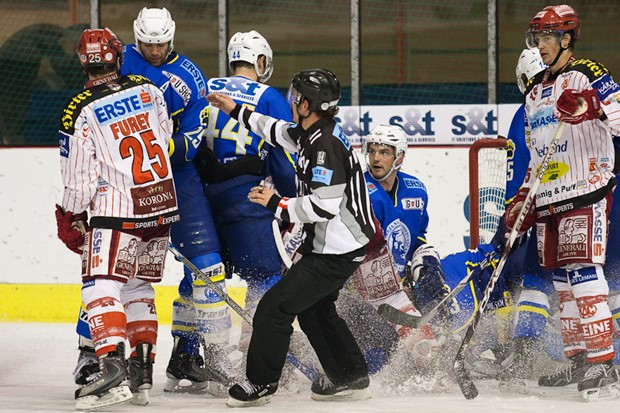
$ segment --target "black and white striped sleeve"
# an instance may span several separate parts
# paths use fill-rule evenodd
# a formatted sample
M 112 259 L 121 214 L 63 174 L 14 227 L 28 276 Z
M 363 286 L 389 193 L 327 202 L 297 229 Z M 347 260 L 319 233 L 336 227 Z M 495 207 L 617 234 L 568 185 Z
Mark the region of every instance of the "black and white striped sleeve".
M 288 132 L 294 128 L 295 124 L 257 113 L 246 107 L 238 105 L 231 113 L 230 116 L 238 120 L 241 125 L 257 134 L 266 141 L 273 146 L 280 147 L 290 153 L 296 153 L 298 152 L 296 139 Z

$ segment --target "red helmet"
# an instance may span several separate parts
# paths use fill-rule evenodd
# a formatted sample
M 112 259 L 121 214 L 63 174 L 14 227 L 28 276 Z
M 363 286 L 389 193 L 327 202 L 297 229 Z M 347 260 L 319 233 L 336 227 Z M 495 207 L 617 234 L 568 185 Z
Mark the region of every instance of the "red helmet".
M 100 67 L 108 65 L 114 65 L 119 71 L 122 60 L 122 43 L 117 37 L 108 27 L 104 29 L 85 29 L 79 41 L 77 52 L 81 64 L 83 68 Z
M 526 42 L 530 48 L 536 46 L 530 44 L 530 36 L 537 32 L 561 32 L 561 34 L 572 31 L 571 42 L 571 47 L 579 37 L 580 33 L 580 26 L 579 17 L 576 11 L 571 7 L 567 5 L 559 5 L 555 6 L 548 6 L 536 14 L 529 24 Z

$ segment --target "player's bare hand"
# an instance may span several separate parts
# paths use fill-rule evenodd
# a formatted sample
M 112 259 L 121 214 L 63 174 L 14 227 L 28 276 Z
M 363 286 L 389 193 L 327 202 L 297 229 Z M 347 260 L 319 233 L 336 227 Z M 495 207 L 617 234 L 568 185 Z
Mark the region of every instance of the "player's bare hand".
M 236 104 L 232 98 L 224 94 L 216 93 L 212 93 L 207 95 L 207 99 L 210 104 L 228 114 L 235 108 Z
M 274 192 L 270 189 L 262 185 L 252 187 L 248 195 L 248 199 L 252 202 L 257 203 L 263 206 L 267 207 L 267 205 Z

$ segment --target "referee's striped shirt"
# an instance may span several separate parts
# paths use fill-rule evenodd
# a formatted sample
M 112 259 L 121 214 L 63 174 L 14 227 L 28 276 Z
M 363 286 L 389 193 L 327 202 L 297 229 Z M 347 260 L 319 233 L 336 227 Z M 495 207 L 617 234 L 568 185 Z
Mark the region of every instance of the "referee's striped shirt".
M 338 254 L 352 252 L 368 244 L 375 231 L 372 211 L 365 180 L 360 163 L 348 140 L 339 126 L 332 118 L 322 118 L 305 131 L 297 125 L 256 113 L 245 107 L 238 106 L 231 114 L 246 128 L 258 134 L 270 144 L 298 154 L 296 178 L 297 198 L 282 198 L 275 212 L 276 216 L 288 222 L 300 222 L 304 224 L 304 242 L 301 249 L 301 253 Z

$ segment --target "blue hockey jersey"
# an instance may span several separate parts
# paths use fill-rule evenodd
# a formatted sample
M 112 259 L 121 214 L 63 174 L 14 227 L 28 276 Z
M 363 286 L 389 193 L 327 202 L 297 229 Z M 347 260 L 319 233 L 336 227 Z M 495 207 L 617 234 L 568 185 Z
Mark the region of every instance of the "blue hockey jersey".
M 530 159 L 530 152 L 525 139 L 525 120 L 524 107 L 522 104 L 513 117 L 509 130 L 507 138 L 508 142 L 507 165 L 506 190 L 506 205 L 517 193 L 519 188 L 523 182 L 525 177 Z
M 396 187 L 394 200 L 372 176 L 369 172 L 365 172 L 368 190 L 374 212 L 380 223 L 394 259 L 397 269 L 402 278 L 405 274 L 405 267 L 418 247 L 426 242 L 425 236 L 429 221 L 427 209 L 428 199 L 426 188 L 422 182 L 415 177 L 399 171 L 395 183 Z
M 174 132 L 170 147 L 170 157 L 173 166 L 193 159 L 203 136 L 208 118 L 208 103 L 206 99 L 206 90 L 207 82 L 201 70 L 190 60 L 182 55 L 172 52 L 166 63 L 158 67 L 153 66 L 146 61 L 137 49 L 136 45 L 130 44 L 125 46 L 121 71 L 122 74 L 138 73 L 148 78 L 163 91 L 165 100 L 174 123 Z
M 239 76 L 219 78 L 213 78 L 208 81 L 208 93 L 220 93 L 228 95 L 237 103 L 250 108 L 256 112 L 289 122 L 293 120 L 290 108 L 284 97 L 273 87 Z M 219 162 L 225 164 L 246 155 L 260 155 L 264 141 L 254 133 L 241 126 L 238 122 L 216 108 L 211 107 L 210 118 L 206 142 L 209 148 L 213 150 Z

